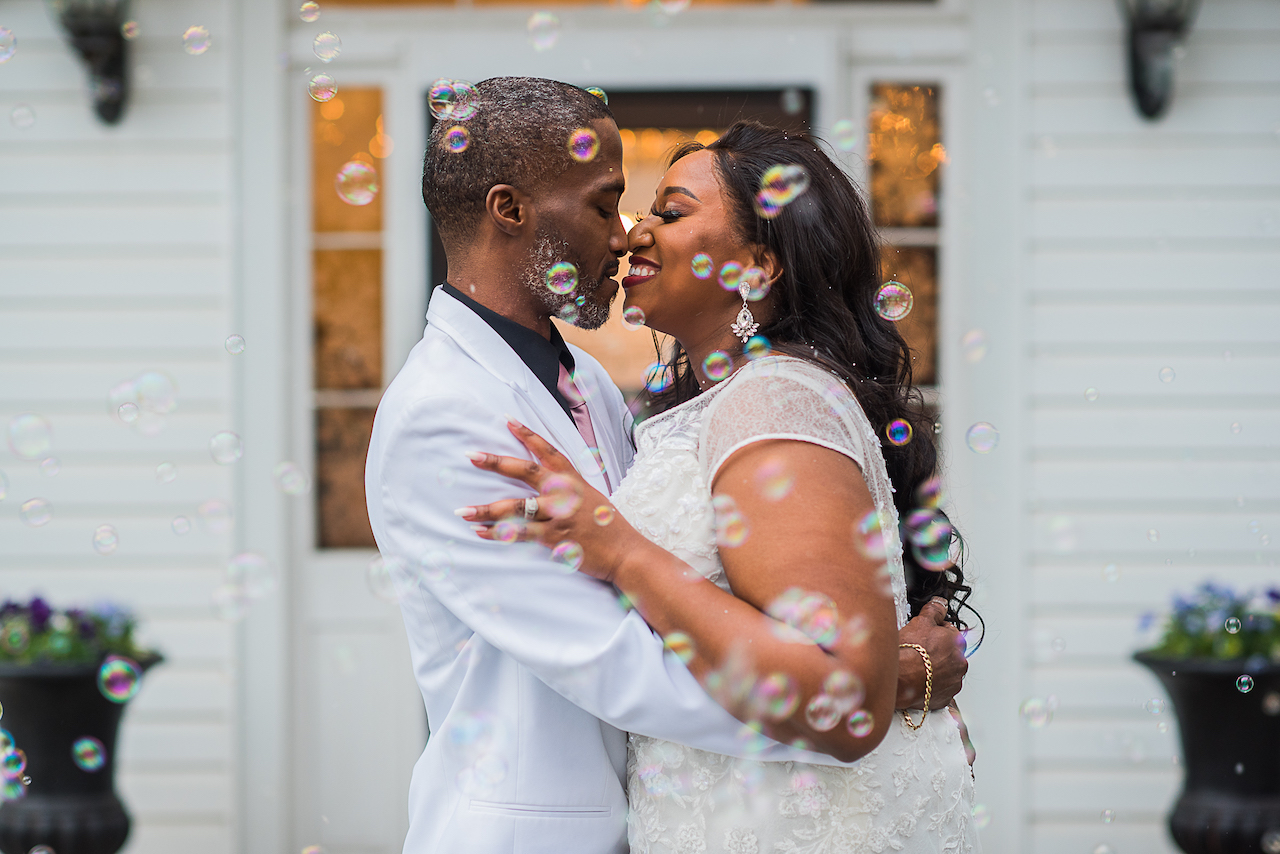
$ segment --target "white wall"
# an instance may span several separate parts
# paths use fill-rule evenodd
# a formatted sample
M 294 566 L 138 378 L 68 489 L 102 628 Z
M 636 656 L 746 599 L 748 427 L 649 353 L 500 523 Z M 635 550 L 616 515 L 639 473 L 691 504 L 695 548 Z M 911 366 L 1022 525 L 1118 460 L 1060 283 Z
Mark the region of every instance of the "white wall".
M 1280 7 L 1261 0 L 1205 2 L 1176 70 L 1176 91 L 1169 115 L 1156 123 L 1139 118 L 1128 97 L 1120 16 L 1112 0 L 1025 0 L 1025 39 L 1030 57 L 1022 147 L 1029 165 L 1023 197 L 1028 335 L 1021 357 L 1028 360 L 1025 523 L 1031 531 L 1025 556 L 1027 696 L 1057 695 L 1060 706 L 1049 726 L 1031 732 L 1025 762 L 1032 849 L 1046 853 L 1087 851 L 1104 840 L 1121 852 L 1175 852 L 1164 831 L 1164 815 L 1180 785 L 1176 722 L 1170 712 L 1155 718 L 1141 706 L 1163 692 L 1127 655 L 1141 644 L 1134 627 L 1142 611 L 1168 609 L 1170 594 L 1210 578 L 1242 586 L 1277 580 L 1276 551 L 1246 526 L 1257 519 L 1262 532 L 1280 536 L 1280 457 L 1280 107 Z M 1114 825 L 1101 823 L 1104 808 L 1117 811 Z M 1175 370 L 1173 383 L 1158 379 L 1163 366 Z M 1118 580 L 1105 580 L 1107 564 L 1118 567 Z M 1099 392 L 1095 403 L 1083 396 L 1090 386 Z
M 0 595 L 25 596 L 38 590 L 64 606 L 108 597 L 137 608 L 146 638 L 167 654 L 127 713 L 120 746 L 120 787 L 135 817 L 130 853 L 232 851 L 236 629 L 215 616 L 209 600 L 232 544 L 232 535 L 211 535 L 198 528 L 180 537 L 169 527 L 176 514 L 197 520 L 196 507 L 208 498 L 232 499 L 232 472 L 212 462 L 206 446 L 212 433 L 234 426 L 231 399 L 232 359 L 222 342 L 233 331 L 228 295 L 232 271 L 232 115 L 229 93 L 230 34 L 226 3 L 135 1 L 141 35 L 133 44 L 135 72 L 132 100 L 122 124 L 106 128 L 92 115 L 82 69 L 39 0 L 12 0 L 0 6 L 0 24 L 17 34 L 18 52 L 0 70 L 0 424 L 19 411 L 36 411 L 52 421 L 62 472 L 50 479 L 3 449 L 0 464 L 13 484 L 0 509 Z M 164 370 L 177 381 L 179 406 L 160 434 L 150 439 L 107 416 L 107 392 L 113 385 L 144 370 Z M 54 520 L 33 530 L 18 522 L 18 504 L 37 495 L 53 501 Z M 194 23 L 210 28 L 214 46 L 201 57 L 184 53 L 180 34 Z M 90 548 L 93 529 L 104 522 L 117 526 L 120 542 L 117 553 L 101 557 Z M 32 105 L 37 122 L 26 130 L 13 126 L 9 113 L 18 102 Z M 170 484 L 158 484 L 154 470 L 161 461 L 175 462 L 180 476 Z

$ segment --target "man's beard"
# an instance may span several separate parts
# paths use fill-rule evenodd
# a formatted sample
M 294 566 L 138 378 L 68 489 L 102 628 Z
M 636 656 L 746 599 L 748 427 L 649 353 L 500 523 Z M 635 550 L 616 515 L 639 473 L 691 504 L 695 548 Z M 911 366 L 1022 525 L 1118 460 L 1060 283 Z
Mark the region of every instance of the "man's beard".
M 565 294 L 556 293 L 548 285 L 548 271 L 559 262 L 572 262 L 572 248 L 563 238 L 548 231 L 540 230 L 520 278 L 522 283 L 550 314 L 583 329 L 592 330 L 600 328 L 610 317 L 611 303 L 591 299 L 603 285 L 603 280 L 589 281 L 581 278 L 582 270 L 575 264 L 579 278 L 577 287 Z M 575 302 L 578 296 L 587 297 L 580 306 Z

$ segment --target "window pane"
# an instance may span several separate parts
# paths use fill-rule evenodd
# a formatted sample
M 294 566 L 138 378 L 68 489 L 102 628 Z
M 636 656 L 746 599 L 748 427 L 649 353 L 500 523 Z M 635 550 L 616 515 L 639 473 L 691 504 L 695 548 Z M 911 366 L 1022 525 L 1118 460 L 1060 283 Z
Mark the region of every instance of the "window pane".
M 875 224 L 882 227 L 933 227 L 938 225 L 938 168 L 947 157 L 941 144 L 936 87 L 923 85 L 875 84 L 873 88 L 869 125 L 868 159 L 871 165 L 871 191 Z
M 318 541 L 319 548 L 373 548 L 375 544 L 369 523 L 365 504 L 364 475 L 365 461 L 375 413 L 374 408 L 317 409 L 315 422 L 317 461 Z
M 380 389 L 382 385 L 382 321 L 381 250 L 319 250 L 314 253 L 314 343 L 315 387 L 319 389 Z
M 344 164 L 352 160 L 362 160 L 381 170 L 381 157 L 389 153 L 387 136 L 380 133 L 382 102 L 381 89 L 340 89 L 337 97 L 325 103 L 313 103 L 312 111 L 313 123 L 313 213 L 314 231 L 321 232 L 379 231 L 383 228 L 380 196 L 375 197 L 368 205 L 353 205 L 341 200 L 335 188 L 335 178 Z
M 882 272 L 884 281 L 893 280 L 906 284 L 913 294 L 913 309 L 897 326 L 911 350 L 913 359 L 913 379 L 916 385 L 934 385 L 937 381 L 936 359 L 937 301 L 937 250 L 932 247 L 909 247 L 897 248 L 886 246 L 882 248 Z

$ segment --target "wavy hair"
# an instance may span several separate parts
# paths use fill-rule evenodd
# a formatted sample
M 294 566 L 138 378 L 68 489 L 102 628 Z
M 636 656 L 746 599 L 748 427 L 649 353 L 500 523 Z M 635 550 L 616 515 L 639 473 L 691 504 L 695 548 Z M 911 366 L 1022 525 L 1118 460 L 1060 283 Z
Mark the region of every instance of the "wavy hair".
M 774 351 L 815 362 L 843 378 L 879 435 L 900 518 L 906 519 L 922 486 L 935 475 L 938 465 L 934 423 L 912 378 L 911 352 L 895 324 L 878 316 L 874 303 L 881 281 L 879 241 L 867 207 L 855 184 L 807 135 L 740 120 L 709 146 L 689 141 L 673 151 L 670 164 L 701 149 L 711 152 L 738 238 L 775 253 L 783 271 L 771 288 L 775 315 L 758 330 Z M 964 582 L 962 540 L 952 531 L 959 559 L 944 572 L 932 571 L 923 567 L 907 547 L 903 549 L 909 600 L 913 616 L 934 596 L 948 602 L 947 620 L 963 630 L 970 627 L 959 615 L 964 608 L 983 621 L 967 602 L 973 588 Z M 807 190 L 770 219 L 757 215 L 756 197 L 767 169 L 780 164 L 801 166 L 811 178 Z M 699 395 L 700 389 L 688 356 L 677 342 L 668 364 L 674 382 L 662 392 L 645 392 L 640 405 L 653 414 Z M 883 428 L 896 419 L 905 419 L 912 427 L 912 441 L 895 447 L 883 437 Z

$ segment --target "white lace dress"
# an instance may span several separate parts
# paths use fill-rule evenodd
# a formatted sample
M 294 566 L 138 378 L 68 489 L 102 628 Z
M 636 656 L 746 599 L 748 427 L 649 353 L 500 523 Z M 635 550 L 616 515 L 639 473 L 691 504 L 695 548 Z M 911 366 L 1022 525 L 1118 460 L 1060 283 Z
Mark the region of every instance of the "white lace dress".
M 898 713 L 882 744 L 853 766 L 845 767 L 740 760 L 642 736 L 630 736 L 628 766 L 629 838 L 632 854 L 727 854 L 909 852 L 977 852 L 977 833 L 970 822 L 975 790 L 955 721 L 946 710 L 931 713 L 921 730 L 909 730 Z M 906 624 L 908 609 L 892 490 L 875 431 L 846 386 L 837 377 L 806 361 L 776 356 L 753 361 L 717 387 L 640 425 L 635 463 L 612 498 L 619 511 L 648 538 L 677 555 L 728 592 L 729 587 L 718 555 L 709 482 L 728 455 L 751 442 L 781 438 L 811 442 L 847 455 L 860 466 L 883 521 L 898 623 Z

